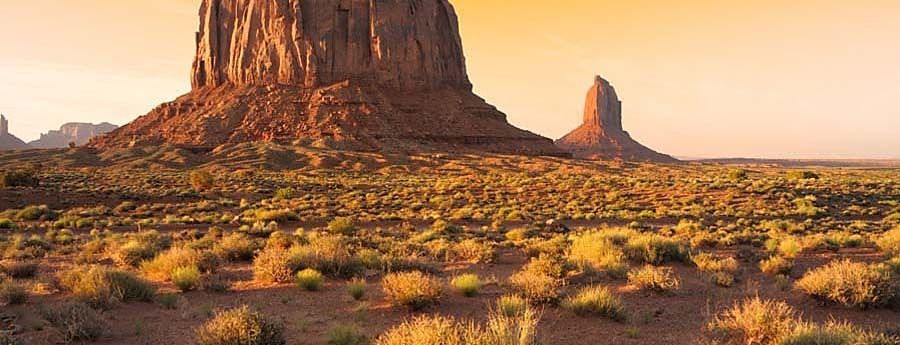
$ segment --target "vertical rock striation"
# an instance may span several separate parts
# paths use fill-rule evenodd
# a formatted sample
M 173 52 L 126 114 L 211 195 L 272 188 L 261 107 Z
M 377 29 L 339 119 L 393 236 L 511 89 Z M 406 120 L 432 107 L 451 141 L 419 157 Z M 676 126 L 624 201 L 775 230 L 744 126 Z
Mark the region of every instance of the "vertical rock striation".
M 192 91 L 104 137 L 92 141 L 88 146 L 106 148 L 167 144 L 204 148 L 213 148 L 223 144 L 250 142 L 296 143 L 309 141 L 360 150 L 392 150 L 486 151 L 504 153 L 546 155 L 565 155 L 550 140 L 509 125 L 505 115 L 474 94 L 467 73 L 455 10 L 448 0 L 203 0 L 200 9 L 200 28 L 197 34 L 197 51 L 192 70 Z
M 557 146 L 569 152 L 577 158 L 590 159 L 617 159 L 629 161 L 645 161 L 667 163 L 678 162 L 673 157 L 656 152 L 637 142 L 624 130 L 622 122 L 622 104 L 613 86 L 607 81 L 598 75 L 587 94 L 584 116 L 582 125 L 556 142 Z

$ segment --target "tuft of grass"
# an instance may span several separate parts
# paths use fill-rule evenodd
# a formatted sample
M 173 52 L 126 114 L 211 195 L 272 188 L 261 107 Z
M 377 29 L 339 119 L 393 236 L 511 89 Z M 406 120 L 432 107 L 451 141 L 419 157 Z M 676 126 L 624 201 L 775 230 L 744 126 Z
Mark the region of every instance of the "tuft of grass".
M 327 343 L 329 345 L 365 345 L 369 344 L 369 339 L 356 328 L 351 326 L 340 325 L 329 330 L 328 335 L 329 339 Z
M 628 270 L 628 266 L 624 252 L 609 239 L 609 235 L 598 231 L 585 233 L 575 238 L 569 248 L 567 256 L 569 261 L 586 271 L 600 273 L 604 273 L 616 278 L 622 278 L 626 276 Z
M 729 287 L 733 285 L 735 280 L 735 273 L 738 269 L 738 261 L 731 257 L 722 259 L 718 258 L 711 254 L 707 253 L 703 253 L 692 256 L 692 260 L 699 270 L 705 273 L 710 280 L 717 285 L 724 287 Z
M 537 325 L 541 316 L 529 308 L 524 312 L 515 316 L 508 316 L 493 312 L 484 326 L 471 323 L 459 322 L 452 318 L 440 316 L 424 316 L 413 319 L 391 329 L 376 339 L 375 345 L 417 345 L 426 344 L 459 345 L 479 344 L 492 345 L 537 345 Z
M 284 326 L 270 320 L 261 314 L 250 310 L 246 305 L 235 309 L 216 311 L 212 319 L 195 329 L 197 345 L 233 345 L 242 344 L 265 345 L 285 345 Z
M 857 263 L 849 260 L 833 261 L 822 267 L 809 271 L 799 280 L 795 283 L 795 287 L 807 294 L 824 300 L 844 305 L 863 308 L 884 306 L 891 303 L 899 297 L 900 291 L 895 284 L 893 275 L 886 265 Z
M 458 260 L 474 264 L 481 263 L 489 263 L 493 261 L 495 256 L 495 251 L 493 247 L 489 242 L 473 239 L 467 239 L 453 245 L 451 249 L 454 258 Z
M 70 303 L 50 308 L 42 308 L 40 311 L 43 317 L 52 325 L 60 331 L 66 343 L 71 343 L 75 341 L 94 341 L 100 338 L 105 332 L 108 326 L 99 313 L 84 303 Z
M 761 271 L 767 274 L 775 276 L 782 275 L 786 276 L 790 274 L 792 270 L 794 265 L 793 260 L 779 255 L 776 255 L 771 257 L 760 262 L 760 267 Z
M 679 241 L 656 234 L 640 234 L 629 238 L 625 246 L 625 254 L 630 258 L 644 263 L 656 265 L 662 264 L 668 262 L 688 262 L 689 258 L 689 249 L 685 244 Z
M 899 226 L 885 233 L 876 240 L 877 246 L 889 257 L 900 257 L 900 226 Z
M 356 232 L 357 228 L 354 223 L 354 219 L 347 217 L 338 217 L 328 223 L 327 227 L 328 231 L 335 234 L 350 235 Z
M 253 257 L 254 253 L 257 248 L 256 243 L 246 234 L 235 232 L 221 238 L 213 248 L 213 251 L 219 255 L 223 259 L 229 261 L 250 261 Z
M 509 278 L 509 283 L 517 292 L 530 301 L 536 303 L 552 303 L 558 301 L 563 282 L 560 277 L 561 277 L 563 269 L 560 263 L 551 258 L 545 257 L 533 258 L 528 264 Z
M 627 318 L 627 314 L 625 306 L 621 299 L 606 287 L 600 286 L 591 286 L 583 288 L 575 295 L 564 300 L 562 306 L 566 309 L 570 310 L 580 316 L 596 315 L 606 317 L 618 322 L 624 322 Z
M 136 300 L 141 301 L 149 301 L 153 299 L 156 289 L 152 285 L 128 272 L 114 270 L 99 266 L 80 267 L 63 273 L 60 278 L 60 285 L 79 299 L 96 308 L 107 309 L 118 303 Z
M 384 292 L 395 305 L 404 306 L 417 311 L 434 305 L 439 302 L 442 291 L 440 282 L 435 278 L 418 271 L 412 271 L 412 272 L 396 273 L 389 274 L 384 277 L 382 283 L 382 287 Z
M 887 335 L 867 332 L 860 329 L 848 323 L 830 322 L 824 325 L 820 325 L 804 322 L 798 322 L 790 332 L 786 334 L 778 341 L 778 345 L 881 345 L 896 344 L 900 343 L 900 338 L 892 338 Z
M 473 297 L 477 295 L 482 288 L 484 284 L 481 280 L 479 276 L 475 274 L 464 274 L 454 278 L 451 282 L 451 284 L 456 290 L 462 294 L 467 297 Z
M 180 297 L 176 294 L 164 294 L 157 296 L 157 300 L 164 309 L 171 310 L 177 309 Z
M 297 273 L 296 278 L 296 282 L 299 287 L 307 291 L 317 291 L 321 289 L 324 280 L 324 276 L 318 271 L 314 269 L 307 269 Z
M 180 248 L 172 248 L 167 251 L 161 253 L 151 260 L 143 262 L 140 267 L 142 273 L 150 279 L 167 280 L 171 278 L 175 269 L 183 267 L 195 267 L 202 272 L 214 272 L 219 265 L 219 258 L 211 252 L 179 247 Z
M 356 278 L 351 280 L 347 288 L 348 292 L 353 299 L 357 301 L 361 300 L 365 297 L 367 286 L 366 280 L 360 278 Z
M 680 287 L 680 282 L 670 267 L 658 267 L 646 265 L 642 268 L 628 272 L 628 280 L 629 284 L 643 290 L 648 289 L 657 292 L 670 292 L 676 290 Z
M 513 317 L 521 315 L 529 308 L 528 301 L 523 297 L 516 295 L 507 295 L 499 298 L 496 303 L 496 312 L 507 317 Z
M 186 266 L 180 267 L 174 269 L 171 274 L 171 281 L 177 288 L 183 292 L 191 291 L 196 289 L 200 286 L 201 272 L 196 266 Z

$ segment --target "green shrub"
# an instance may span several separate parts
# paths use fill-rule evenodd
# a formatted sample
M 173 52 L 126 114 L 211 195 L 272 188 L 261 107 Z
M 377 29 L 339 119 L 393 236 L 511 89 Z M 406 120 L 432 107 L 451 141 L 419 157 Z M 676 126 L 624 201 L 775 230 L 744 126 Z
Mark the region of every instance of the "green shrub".
M 109 255 L 119 266 L 136 267 L 142 262 L 154 258 L 157 254 L 171 245 L 171 237 L 159 234 L 157 231 L 146 231 L 148 232 L 130 234 L 124 243 L 118 243 L 108 248 Z
M 473 297 L 477 295 L 483 286 L 484 284 L 481 280 L 478 275 L 474 274 L 466 274 L 455 277 L 451 282 L 451 285 L 460 293 L 467 297 Z
M 119 302 L 136 300 L 143 301 L 151 301 L 155 293 L 155 287 L 127 272 L 113 270 L 98 266 L 80 267 L 63 273 L 60 279 L 60 285 L 79 299 L 97 308 L 107 309 Z
M 498 298 L 496 304 L 496 312 L 507 317 L 513 317 L 521 315 L 529 308 L 528 301 L 523 297 L 516 295 L 508 295 Z
M 331 329 L 328 333 L 328 345 L 365 345 L 369 344 L 368 337 L 360 333 L 355 327 L 341 325 Z
M 321 234 L 312 234 L 308 239 L 308 244 L 294 246 L 289 250 L 292 262 L 296 263 L 298 268 L 313 268 L 329 276 L 346 277 L 352 277 L 357 275 L 364 270 L 363 265 L 359 258 L 352 254 L 350 250 L 350 244 L 347 238 L 341 235 Z
M 582 269 L 591 272 L 605 273 L 613 277 L 620 278 L 625 277 L 628 270 L 628 266 L 624 252 L 611 241 L 607 237 L 607 235 L 600 232 L 589 232 L 575 237 L 568 251 L 568 260 Z
M 10 219 L 6 218 L 0 218 L 0 229 L 17 229 L 18 227 L 17 223 Z
M 192 265 L 193 266 L 176 267 L 171 274 L 171 281 L 177 288 L 183 292 L 191 291 L 197 289 L 200 284 L 201 272 L 197 267 Z
M 395 273 L 389 274 L 384 277 L 382 283 L 382 288 L 384 292 L 395 305 L 401 306 L 405 306 L 413 310 L 421 310 L 436 304 L 439 302 L 442 292 L 441 284 L 437 279 L 418 271 Z
M 32 171 L 19 170 L 17 171 L 7 171 L 0 173 L 0 188 L 17 187 L 38 187 L 40 182 L 37 176 Z
M 870 265 L 843 260 L 832 262 L 822 267 L 807 272 L 795 285 L 800 290 L 807 294 L 820 299 L 848 306 L 853 306 L 862 308 L 884 306 L 894 302 L 900 290 L 886 265 Z
M 196 345 L 286 345 L 283 325 L 271 321 L 259 313 L 251 311 L 247 306 L 216 312 L 214 317 L 196 329 Z
M 275 198 L 278 199 L 283 200 L 287 200 L 294 199 L 296 194 L 294 189 L 289 187 L 285 187 L 287 188 L 280 188 L 276 190 L 275 194 Z
M 672 269 L 667 267 L 658 267 L 647 265 L 640 269 L 634 270 L 628 273 L 628 280 L 629 284 L 640 289 L 647 289 L 658 292 L 667 292 L 677 290 L 680 286 L 680 282 L 675 275 Z
M 760 268 L 764 273 L 775 276 L 780 275 L 788 275 L 791 273 L 794 264 L 792 259 L 789 259 L 779 255 L 776 255 L 764 260 L 760 261 Z
M 627 317 L 626 310 L 624 304 L 619 297 L 612 293 L 608 288 L 600 286 L 584 287 L 574 296 L 569 297 L 563 302 L 562 306 L 566 309 L 570 310 L 580 316 L 595 315 L 603 316 L 619 322 L 625 321 Z
M 689 252 L 687 246 L 680 242 L 660 235 L 652 234 L 642 234 L 642 235 L 631 237 L 625 246 L 625 253 L 629 258 L 650 264 L 657 265 L 672 261 L 683 262 L 687 262 L 689 258 Z
M 28 298 L 28 291 L 21 285 L 12 280 L 8 279 L 5 280 L 0 277 L 0 305 L 15 305 L 24 304 Z
M 60 331 L 66 343 L 71 343 L 75 341 L 94 341 L 99 339 L 104 333 L 108 326 L 99 313 L 83 303 L 71 303 L 51 308 L 41 308 L 41 315 L 52 325 Z
M 157 295 L 157 300 L 161 305 L 164 309 L 171 310 L 177 309 L 180 298 L 178 294 L 163 294 L 158 296 Z
M 783 302 L 763 300 L 757 297 L 745 301 L 723 312 L 707 325 L 725 344 L 744 344 L 773 345 L 794 327 L 796 312 L 790 306 Z
M 257 248 L 256 243 L 248 235 L 241 233 L 232 233 L 220 239 L 213 248 L 213 251 L 225 260 L 230 261 L 249 261 L 253 259 L 254 253 Z
M 194 267 L 203 272 L 211 273 L 215 271 L 220 264 L 218 256 L 208 251 L 203 251 L 181 247 L 174 247 L 158 255 L 151 260 L 143 262 L 140 268 L 142 273 L 146 276 L 152 279 L 163 280 L 167 280 L 171 278 L 175 269 L 181 267 Z
M 296 278 L 296 282 L 299 287 L 307 291 L 316 291 L 320 290 L 323 284 L 324 280 L 324 276 L 318 271 L 314 269 L 309 268 L 304 270 L 297 273 Z
M 28 221 L 47 220 L 53 220 L 57 218 L 58 214 L 45 205 L 37 206 L 32 205 L 25 208 L 21 210 L 17 213 L 15 217 L 20 220 Z
M 328 223 L 327 227 L 328 231 L 334 234 L 350 235 L 356 232 L 357 228 L 355 224 L 353 219 L 349 217 L 338 217 Z

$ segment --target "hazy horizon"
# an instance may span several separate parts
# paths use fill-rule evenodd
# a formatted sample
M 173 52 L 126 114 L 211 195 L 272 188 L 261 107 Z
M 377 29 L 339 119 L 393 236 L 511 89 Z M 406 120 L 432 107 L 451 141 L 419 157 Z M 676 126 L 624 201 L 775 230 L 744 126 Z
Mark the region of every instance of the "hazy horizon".
M 615 86 L 624 103 L 624 125 L 634 138 L 652 148 L 678 157 L 719 158 L 900 159 L 900 105 L 893 100 L 900 94 L 900 40 L 900 21 L 894 20 L 900 3 L 884 0 L 862 0 L 850 5 L 836 0 L 785 2 L 769 0 L 733 4 L 712 0 L 570 0 L 564 5 L 540 1 L 452 0 L 458 11 L 470 78 L 478 94 L 506 113 L 513 125 L 556 139 L 581 124 L 584 96 L 595 75 L 602 75 Z M 10 131 L 27 142 L 67 122 L 108 122 L 121 125 L 190 90 L 189 72 L 193 54 L 199 0 L 112 1 L 104 0 L 36 0 L 6 4 L 0 27 L 0 38 L 6 51 L 0 55 L 0 111 L 10 120 Z

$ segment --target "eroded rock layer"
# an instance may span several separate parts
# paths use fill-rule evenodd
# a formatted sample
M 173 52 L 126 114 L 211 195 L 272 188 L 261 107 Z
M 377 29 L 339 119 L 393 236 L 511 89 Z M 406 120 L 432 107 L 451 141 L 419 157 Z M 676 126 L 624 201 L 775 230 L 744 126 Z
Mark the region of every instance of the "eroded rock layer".
M 569 152 L 576 158 L 589 159 L 601 159 L 671 163 L 678 161 L 672 157 L 656 152 L 637 142 L 624 130 L 622 122 L 622 104 L 613 86 L 607 81 L 598 75 L 587 94 L 583 124 L 556 142 L 557 146 Z
M 61 126 L 59 130 L 53 130 L 41 135 L 40 139 L 28 143 L 29 147 L 40 149 L 64 148 L 72 144 L 79 146 L 86 144 L 92 138 L 105 134 L 114 130 L 119 127 L 112 124 L 104 122 L 99 124 L 83 123 L 67 123 Z
M 474 94 L 467 75 L 455 11 L 447 0 L 203 0 L 200 11 L 201 23 L 197 38 L 197 54 L 194 62 L 191 93 L 165 104 L 111 134 L 92 141 L 89 145 L 98 148 L 167 144 L 212 148 L 223 144 L 261 141 L 282 143 L 317 142 L 358 150 L 410 149 L 441 150 L 471 150 L 534 155 L 566 155 L 550 140 L 509 125 L 505 115 Z

